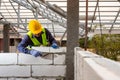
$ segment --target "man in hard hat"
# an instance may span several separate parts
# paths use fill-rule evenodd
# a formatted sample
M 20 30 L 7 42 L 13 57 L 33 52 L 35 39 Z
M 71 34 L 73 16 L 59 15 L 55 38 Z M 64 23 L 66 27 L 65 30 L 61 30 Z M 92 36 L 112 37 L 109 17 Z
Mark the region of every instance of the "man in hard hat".
M 30 20 L 29 24 L 28 25 L 29 31 L 24 37 L 20 43 L 18 45 L 18 49 L 21 53 L 22 52 L 26 54 L 30 54 L 36 57 L 41 56 L 42 56 L 42 52 L 32 49 L 29 49 L 28 46 L 40 46 L 41 45 L 45 46 L 52 45 L 50 46 L 54 48 L 54 49 L 58 48 L 57 42 L 56 41 L 51 34 L 46 28 L 42 27 L 41 22 L 40 24 L 38 20 Z

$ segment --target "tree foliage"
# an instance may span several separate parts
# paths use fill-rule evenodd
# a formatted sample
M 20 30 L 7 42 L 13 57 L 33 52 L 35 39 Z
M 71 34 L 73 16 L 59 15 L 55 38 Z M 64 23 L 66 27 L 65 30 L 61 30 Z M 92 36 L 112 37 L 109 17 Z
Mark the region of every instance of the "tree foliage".
M 87 47 L 89 50 L 89 48 L 94 50 L 96 54 L 98 54 L 111 59 L 113 60 L 117 60 L 117 56 L 120 55 L 120 35 L 118 34 L 104 34 L 100 35 L 96 35 L 90 40 L 88 40 L 87 44 L 88 43 Z M 80 46 L 80 47 L 84 48 L 84 40 L 86 39 L 83 38 L 79 40 Z

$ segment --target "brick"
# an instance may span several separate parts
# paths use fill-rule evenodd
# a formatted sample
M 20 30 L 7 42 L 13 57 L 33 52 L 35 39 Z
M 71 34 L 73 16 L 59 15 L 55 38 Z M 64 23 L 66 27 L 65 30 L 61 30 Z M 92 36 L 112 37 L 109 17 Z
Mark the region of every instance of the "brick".
M 16 78 L 8 78 L 8 80 L 16 80 Z
M 19 66 L 16 65 L 12 66 L 0 66 L 0 77 L 30 77 L 30 66 Z
M 7 78 L 0 78 L 0 80 L 7 80 Z
M 8 78 L 8 80 L 38 80 L 40 79 L 30 78 Z
M 42 65 L 40 66 L 32 66 L 32 73 L 33 71 L 32 75 L 33 77 L 38 76 L 43 76 L 52 77 L 65 76 L 66 66 L 62 66 L 58 65 L 54 66 L 56 65 Z
M 83 80 L 89 80 L 87 79 L 92 80 L 102 80 L 100 79 L 105 80 L 120 80 L 120 75 L 109 69 L 109 67 L 105 67 L 104 64 L 104 62 L 101 63 L 102 60 L 100 59 L 99 61 L 98 59 L 96 63 L 96 59 L 92 58 L 85 58 L 84 60 L 84 64 L 83 67 L 84 65 L 83 70 Z M 116 65 L 114 65 L 114 70 L 116 67 Z M 105 61 L 105 66 L 107 63 Z M 99 63 L 100 60 L 100 65 Z M 108 64 L 112 64 L 110 63 L 109 63 Z M 118 71 L 119 73 L 119 68 Z
M 53 78 L 45 78 L 42 80 L 57 80 L 59 79 Z M 63 80 L 61 79 L 60 79 L 58 80 Z
M 16 80 L 16 78 L 8 78 L 8 80 Z
M 54 64 L 65 64 L 65 54 L 60 55 L 58 54 L 54 55 L 56 56 L 54 59 Z
M 51 52 L 53 53 L 60 52 L 66 52 L 66 47 L 59 47 L 58 49 L 54 49 L 51 47 L 45 47 L 41 46 L 43 47 L 33 47 L 31 48 L 42 52 L 49 52 L 47 53 Z
M 35 57 L 31 55 L 22 53 L 20 53 L 18 57 L 18 64 L 52 64 L 52 60 L 46 59 L 39 57 Z
M 57 49 L 53 49 L 51 46 L 50 48 L 50 52 L 55 52 L 53 53 L 62 52 L 66 52 L 66 47 L 60 47 Z
M 50 52 L 50 47 L 45 47 L 41 46 L 43 47 L 33 47 L 31 48 L 42 52 Z
M 78 53 L 81 57 L 82 58 L 98 58 L 103 56 L 100 56 L 91 52 L 87 51 L 77 51 L 77 55 Z
M 3 64 L 1 65 L 10 64 L 17 64 L 17 54 L 15 53 L 0 53 L 0 65 Z

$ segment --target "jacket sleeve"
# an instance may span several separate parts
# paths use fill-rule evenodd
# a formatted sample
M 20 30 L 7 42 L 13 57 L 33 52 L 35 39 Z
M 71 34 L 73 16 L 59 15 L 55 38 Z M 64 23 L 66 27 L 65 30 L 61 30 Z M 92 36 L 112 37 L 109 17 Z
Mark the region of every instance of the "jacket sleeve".
M 50 44 L 54 43 L 58 43 L 57 42 L 48 29 L 45 28 L 48 41 L 50 42 Z
M 29 45 L 33 45 L 33 44 L 28 35 L 25 35 L 25 36 L 22 40 L 18 45 L 17 47 L 19 51 L 23 53 L 28 54 L 30 53 L 30 50 L 27 48 L 25 48 Z

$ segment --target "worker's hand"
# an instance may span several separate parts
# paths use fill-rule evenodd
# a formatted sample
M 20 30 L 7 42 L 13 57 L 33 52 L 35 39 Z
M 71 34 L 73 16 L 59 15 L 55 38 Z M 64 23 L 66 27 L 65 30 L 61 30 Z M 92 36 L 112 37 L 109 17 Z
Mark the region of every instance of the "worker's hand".
M 32 49 L 31 51 L 30 49 L 30 54 L 34 56 L 35 57 L 42 56 L 42 52 Z
M 50 46 L 55 49 L 59 48 L 59 46 L 55 43 L 54 43 Z

